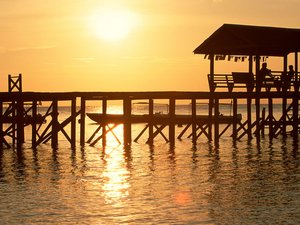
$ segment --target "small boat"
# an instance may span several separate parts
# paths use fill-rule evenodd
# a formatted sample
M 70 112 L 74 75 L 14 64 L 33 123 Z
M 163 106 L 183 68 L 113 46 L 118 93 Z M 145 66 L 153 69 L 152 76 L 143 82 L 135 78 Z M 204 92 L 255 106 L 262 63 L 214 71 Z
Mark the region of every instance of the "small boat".
M 97 123 L 101 124 L 102 123 L 124 123 L 130 119 L 130 123 L 147 123 L 162 124 L 173 123 L 182 125 L 183 124 L 189 124 L 193 122 L 200 123 L 208 123 L 210 120 L 213 124 L 216 121 L 217 117 L 213 116 L 205 115 L 197 115 L 195 118 L 191 115 L 174 115 L 172 116 L 168 114 L 155 114 L 151 115 L 147 114 L 141 115 L 132 115 L 128 118 L 122 114 L 112 114 L 92 113 L 85 114 L 92 120 Z M 238 114 L 235 118 L 234 116 L 220 115 L 218 116 L 218 122 L 223 124 L 236 123 L 242 120 L 242 115 Z

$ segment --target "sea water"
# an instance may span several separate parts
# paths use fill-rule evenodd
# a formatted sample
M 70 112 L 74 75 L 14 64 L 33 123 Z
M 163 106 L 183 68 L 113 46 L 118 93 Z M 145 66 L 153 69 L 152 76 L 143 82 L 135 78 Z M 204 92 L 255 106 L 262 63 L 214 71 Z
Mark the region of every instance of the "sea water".
M 103 147 L 101 141 L 92 147 L 87 144 L 81 148 L 78 142 L 75 149 L 70 149 L 70 144 L 63 136 L 59 135 L 59 145 L 57 149 L 51 149 L 51 143 L 40 144 L 35 150 L 30 147 L 30 128 L 25 128 L 25 143 L 21 154 L 12 149 L 5 149 L 0 152 L 0 224 L 168 224 L 300 224 L 300 171 L 299 142 L 291 137 L 284 138 L 280 136 L 270 141 L 267 135 L 258 142 L 254 139 L 249 140 L 245 137 L 239 141 L 233 141 L 230 135 L 222 135 L 218 146 L 201 136 L 195 146 L 187 136 L 175 142 L 175 146 L 171 146 L 161 137 L 157 137 L 152 146 L 145 144 L 148 135 L 143 135 L 138 142 L 125 147 L 117 142 L 113 135 L 109 134 L 107 138 L 107 145 Z M 86 134 L 88 138 L 98 126 L 87 120 Z M 133 134 L 138 134 L 145 125 L 133 125 Z M 118 126 L 114 132 L 122 140 L 122 126 Z M 67 117 L 67 107 L 65 113 L 61 111 L 60 118 Z M 183 107 L 180 112 L 185 113 L 189 110 Z M 95 107 L 91 111 L 98 111 Z M 176 128 L 179 133 L 181 128 Z

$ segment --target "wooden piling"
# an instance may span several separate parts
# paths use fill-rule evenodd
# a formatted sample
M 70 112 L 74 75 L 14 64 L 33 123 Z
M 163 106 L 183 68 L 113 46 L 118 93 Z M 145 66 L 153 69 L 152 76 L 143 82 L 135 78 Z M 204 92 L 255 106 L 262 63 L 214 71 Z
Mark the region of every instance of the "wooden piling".
M 124 137 L 123 142 L 125 146 L 130 144 L 131 142 L 131 99 L 128 97 L 123 99 L 123 110 L 125 121 L 123 125 L 123 135 Z
M 107 134 L 106 128 L 107 124 L 105 123 L 106 122 L 102 123 L 102 146 L 106 146 L 106 132 Z M 107 113 L 107 100 L 108 99 L 104 98 L 102 100 L 102 111 L 103 115 L 106 115 Z
M 196 99 L 194 98 L 193 97 L 191 101 L 192 113 L 192 142 L 195 146 L 197 139 L 197 130 L 196 115 L 197 117 Z
M 214 106 L 214 141 L 215 143 L 219 143 L 219 99 L 216 98 L 214 102 L 215 103 Z
M 170 145 L 174 145 L 175 143 L 175 125 L 174 121 L 175 113 L 175 98 L 170 98 L 169 101 L 169 120 L 170 118 L 169 125 L 169 139 Z
M 274 125 L 273 120 L 274 122 L 273 109 L 273 100 L 272 98 L 268 98 L 268 112 L 269 116 L 268 114 L 269 119 L 268 117 L 269 133 L 269 138 L 272 139 L 273 139 L 274 136 L 273 131 L 274 133 L 273 129 Z
M 86 106 L 86 99 L 83 97 L 81 97 L 81 102 L 80 107 L 81 107 L 80 111 L 81 109 L 80 118 L 80 145 L 83 146 L 85 145 L 85 122 Z
M 154 140 L 153 133 L 154 135 L 153 128 L 153 122 L 154 106 L 154 102 L 152 98 L 149 99 L 149 104 L 148 108 L 149 112 L 149 122 L 148 126 L 149 132 L 148 136 L 149 135 L 147 143 L 151 145 L 153 145 L 153 138 Z
M 24 109 L 23 102 L 20 97 L 19 97 L 16 105 L 17 109 L 16 115 L 17 121 L 17 138 L 16 140 L 17 144 L 17 148 L 18 152 L 20 149 L 21 151 L 22 145 L 24 142 L 24 121 L 23 113 Z
M 35 149 L 36 145 L 37 129 L 37 102 L 38 101 L 34 100 L 32 102 L 32 125 L 31 123 L 32 127 L 32 147 L 34 147 Z
M 56 149 L 58 145 L 58 114 L 58 102 L 55 98 L 52 103 L 52 114 L 51 112 L 52 120 L 52 133 L 51 144 L 52 148 Z
M 237 118 L 238 114 L 237 116 L 238 113 L 237 112 L 238 109 L 237 108 L 238 105 L 237 102 L 237 98 L 233 98 L 233 103 L 232 101 L 233 105 L 232 104 L 233 112 L 233 118 Z M 232 134 L 233 140 L 236 140 L 237 138 L 237 122 L 235 122 L 231 125 L 233 126 L 232 129 Z
M 74 149 L 76 145 L 76 97 L 73 97 L 71 101 L 71 148 Z

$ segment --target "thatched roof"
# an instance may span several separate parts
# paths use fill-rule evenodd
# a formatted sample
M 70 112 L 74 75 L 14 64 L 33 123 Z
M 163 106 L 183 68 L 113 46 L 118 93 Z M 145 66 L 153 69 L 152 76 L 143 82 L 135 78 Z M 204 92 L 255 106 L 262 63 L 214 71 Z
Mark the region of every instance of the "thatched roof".
M 194 51 L 195 54 L 208 54 L 231 55 L 249 55 L 272 56 L 283 56 L 293 52 L 300 52 L 300 29 L 280 28 L 270 27 L 254 26 L 242 25 L 224 24 L 217 30 L 199 46 Z

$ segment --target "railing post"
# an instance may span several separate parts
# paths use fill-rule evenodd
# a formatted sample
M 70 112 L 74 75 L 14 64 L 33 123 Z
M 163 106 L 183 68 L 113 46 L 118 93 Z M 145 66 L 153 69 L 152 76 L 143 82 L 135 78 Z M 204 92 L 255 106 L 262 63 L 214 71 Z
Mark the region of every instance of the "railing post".
M 169 120 L 170 118 L 169 125 L 169 140 L 171 145 L 174 145 L 175 143 L 175 124 L 174 120 L 175 114 L 175 98 L 170 98 L 169 101 Z
M 85 145 L 85 121 L 86 105 L 86 101 L 84 97 L 81 97 L 81 106 L 80 123 L 80 145 L 83 146 Z
M 125 121 L 124 119 L 124 124 L 123 131 L 124 139 L 123 141 L 125 146 L 129 145 L 131 142 L 131 101 L 130 96 L 123 98 L 123 110 Z

